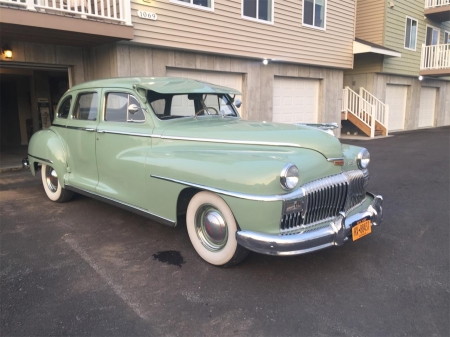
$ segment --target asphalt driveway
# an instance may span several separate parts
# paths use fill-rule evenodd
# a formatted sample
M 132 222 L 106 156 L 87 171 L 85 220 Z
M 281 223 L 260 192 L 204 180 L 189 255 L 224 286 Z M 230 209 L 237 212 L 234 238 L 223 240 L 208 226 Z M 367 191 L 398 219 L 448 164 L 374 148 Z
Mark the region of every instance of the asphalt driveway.
M 449 336 L 449 287 L 450 127 L 440 128 L 398 133 L 393 137 L 368 141 L 352 141 L 348 143 L 367 147 L 372 154 L 370 191 L 384 196 L 385 219 L 383 225 L 374 229 L 374 233 L 356 242 L 303 256 L 278 258 L 253 253 L 242 265 L 227 269 L 216 268 L 202 261 L 191 246 L 185 227 L 169 228 L 128 212 L 83 196 L 77 196 L 67 204 L 56 204 L 47 199 L 38 177 L 32 177 L 27 170 L 0 174 L 1 224 L 0 270 L 1 278 L 1 336 L 46 335 L 146 336 L 153 335 L 188 336 Z

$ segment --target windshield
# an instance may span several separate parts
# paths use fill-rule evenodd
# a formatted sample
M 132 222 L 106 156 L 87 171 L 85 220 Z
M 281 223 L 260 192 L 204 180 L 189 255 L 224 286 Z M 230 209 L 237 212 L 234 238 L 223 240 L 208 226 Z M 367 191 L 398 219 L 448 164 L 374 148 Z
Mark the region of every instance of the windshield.
M 238 116 L 229 96 L 225 94 L 161 94 L 149 91 L 148 96 L 148 100 L 156 116 L 160 119 L 169 119 L 186 117 L 205 116 L 236 117 Z

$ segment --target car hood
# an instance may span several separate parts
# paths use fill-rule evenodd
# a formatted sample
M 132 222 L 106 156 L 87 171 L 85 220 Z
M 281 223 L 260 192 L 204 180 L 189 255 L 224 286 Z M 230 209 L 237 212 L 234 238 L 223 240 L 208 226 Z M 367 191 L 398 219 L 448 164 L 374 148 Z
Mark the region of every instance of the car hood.
M 230 118 L 212 117 L 208 116 L 204 117 L 174 120 L 163 131 L 161 136 L 171 138 L 189 138 L 190 140 L 251 145 L 275 146 L 312 149 L 321 153 L 327 158 L 333 158 L 342 157 L 342 151 L 341 144 L 338 139 L 327 133 L 311 127 L 268 122 L 247 121 L 238 119 Z

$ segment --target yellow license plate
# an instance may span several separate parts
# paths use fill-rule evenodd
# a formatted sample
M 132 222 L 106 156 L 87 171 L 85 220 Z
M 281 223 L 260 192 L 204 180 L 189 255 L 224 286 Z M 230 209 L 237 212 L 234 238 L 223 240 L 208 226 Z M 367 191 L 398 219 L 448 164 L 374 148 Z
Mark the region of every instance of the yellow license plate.
M 353 241 L 355 241 L 371 233 L 371 222 L 368 218 L 367 220 L 363 220 L 357 223 L 352 229 L 352 235 Z

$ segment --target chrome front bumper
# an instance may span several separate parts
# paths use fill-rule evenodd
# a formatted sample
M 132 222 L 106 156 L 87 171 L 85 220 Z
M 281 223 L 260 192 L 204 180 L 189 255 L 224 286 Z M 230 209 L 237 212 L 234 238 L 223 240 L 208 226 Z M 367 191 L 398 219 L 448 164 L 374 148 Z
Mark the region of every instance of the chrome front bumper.
M 272 235 L 251 231 L 237 231 L 236 236 L 237 242 L 242 246 L 252 251 L 269 255 L 297 255 L 311 252 L 333 246 L 341 246 L 351 235 L 352 227 L 359 221 L 363 219 L 370 219 L 373 226 L 378 226 L 383 220 L 382 204 L 383 200 L 382 196 L 377 196 L 367 193 L 373 200 L 365 211 L 354 214 L 347 217 L 343 212 L 338 216 L 327 226 L 317 230 L 291 235 Z

